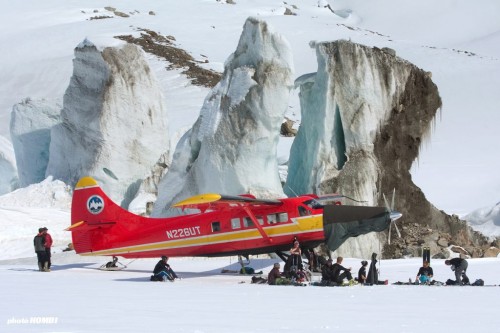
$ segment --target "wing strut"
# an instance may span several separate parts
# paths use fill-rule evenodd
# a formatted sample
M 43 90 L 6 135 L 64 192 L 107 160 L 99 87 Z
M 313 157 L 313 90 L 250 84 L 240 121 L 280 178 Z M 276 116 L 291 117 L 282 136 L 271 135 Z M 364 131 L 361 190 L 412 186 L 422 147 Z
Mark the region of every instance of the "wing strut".
M 264 239 L 269 242 L 273 242 L 272 238 L 270 238 L 259 223 L 255 216 L 249 207 L 245 205 L 243 205 L 243 208 L 244 210 L 248 215 Z

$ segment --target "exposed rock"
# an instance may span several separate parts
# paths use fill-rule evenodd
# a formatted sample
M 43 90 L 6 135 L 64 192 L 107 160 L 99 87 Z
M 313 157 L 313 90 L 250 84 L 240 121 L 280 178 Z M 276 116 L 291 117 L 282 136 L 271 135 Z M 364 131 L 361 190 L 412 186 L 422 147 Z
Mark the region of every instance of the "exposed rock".
M 484 253 L 483 257 L 497 257 L 500 252 L 500 249 L 496 247 L 489 247 L 488 249 L 484 251 Z
M 213 88 L 221 79 L 221 74 L 208 69 L 202 68 L 194 58 L 184 50 L 174 45 L 175 39 L 173 36 L 164 36 L 151 30 L 144 29 L 140 29 L 141 33 L 140 37 L 136 37 L 129 35 L 115 36 L 117 38 L 142 47 L 144 51 L 155 55 L 164 59 L 170 63 L 167 69 L 182 69 L 182 73 L 192 80 L 192 84 Z M 208 59 L 203 62 L 206 63 Z
M 294 122 L 293 120 L 286 118 L 285 119 L 285 120 L 281 125 L 280 133 L 282 136 L 291 137 L 296 135 L 297 134 L 297 130 L 293 128 Z
M 450 249 L 453 252 L 461 254 L 459 255 L 470 256 L 470 255 L 471 254 L 462 247 L 458 246 L 451 246 Z
M 464 221 L 438 210 L 428 202 L 421 190 L 411 180 L 410 169 L 418 154 L 422 142 L 428 134 L 437 111 L 441 106 L 441 100 L 437 89 L 427 72 L 398 57 L 389 49 L 372 48 L 346 41 L 310 43 L 316 49 L 318 61 L 318 71 L 298 78 L 295 85 L 300 85 L 302 122 L 291 150 L 287 183 L 284 189 L 291 188 L 297 193 L 341 193 L 347 196 L 367 201 L 369 205 L 385 205 L 381 194 L 396 191 L 396 209 L 404 214 L 397 224 L 402 225 L 415 225 L 402 231 L 403 242 L 384 246 L 384 257 L 395 258 L 401 256 L 405 247 L 413 247 L 417 244 L 435 242 L 435 233 L 427 230 L 435 230 L 451 234 L 456 245 L 480 247 L 488 242 L 485 238 L 471 230 Z M 365 258 L 374 250 L 363 244 L 358 245 L 366 249 Z M 378 234 L 379 240 L 385 243 L 387 236 Z M 357 243 L 356 239 L 350 239 L 346 243 L 352 242 Z M 392 241 L 397 236 L 393 229 Z M 411 253 L 415 250 L 411 249 L 403 252 Z M 351 252 L 342 254 L 350 257 Z M 345 244 L 349 249 L 355 247 Z
M 130 15 L 119 11 L 114 11 L 114 15 L 121 17 L 126 17 L 124 18 L 130 17 Z
M 449 244 L 447 239 L 445 238 L 439 238 L 439 240 L 437 242 L 438 245 L 442 247 L 448 247 Z

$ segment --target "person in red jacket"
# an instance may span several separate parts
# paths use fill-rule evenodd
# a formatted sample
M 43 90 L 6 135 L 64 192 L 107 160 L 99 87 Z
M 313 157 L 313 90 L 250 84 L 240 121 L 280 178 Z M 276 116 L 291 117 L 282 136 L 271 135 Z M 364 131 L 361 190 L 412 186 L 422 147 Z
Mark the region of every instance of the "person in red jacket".
M 45 242 L 44 247 L 45 245 L 46 258 L 48 262 L 48 268 L 47 266 L 48 271 L 50 271 L 51 263 L 51 249 L 53 242 L 53 240 L 51 236 L 48 232 L 48 228 L 47 227 L 43 227 L 43 233 L 45 238 Z

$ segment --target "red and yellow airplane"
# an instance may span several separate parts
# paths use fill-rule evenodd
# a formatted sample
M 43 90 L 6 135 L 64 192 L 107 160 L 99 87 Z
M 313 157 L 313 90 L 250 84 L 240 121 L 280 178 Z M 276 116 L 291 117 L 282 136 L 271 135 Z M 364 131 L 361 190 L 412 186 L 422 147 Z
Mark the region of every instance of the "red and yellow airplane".
M 71 230 L 74 248 L 80 255 L 104 255 L 121 256 L 127 258 L 147 258 L 165 256 L 208 256 L 249 255 L 286 251 L 291 248 L 292 240 L 298 239 L 303 249 L 311 249 L 325 242 L 332 251 L 339 247 L 347 238 L 373 231 L 384 231 L 391 222 L 400 217 L 400 213 L 381 207 L 351 206 L 342 205 L 342 195 L 320 196 L 308 195 L 272 200 L 258 199 L 251 195 L 227 196 L 216 194 L 204 194 L 192 197 L 175 204 L 174 207 L 196 209 L 197 213 L 173 217 L 153 218 L 136 215 L 122 208 L 107 197 L 96 181 L 90 177 L 83 177 L 76 185 L 72 200 L 71 225 L 67 230 Z

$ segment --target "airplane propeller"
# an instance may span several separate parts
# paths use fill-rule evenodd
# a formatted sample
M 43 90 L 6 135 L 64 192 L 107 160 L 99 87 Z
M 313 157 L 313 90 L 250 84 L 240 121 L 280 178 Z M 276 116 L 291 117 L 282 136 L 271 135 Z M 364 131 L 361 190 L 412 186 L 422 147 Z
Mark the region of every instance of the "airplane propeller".
M 395 228 L 399 237 L 401 238 L 401 234 L 396 224 L 396 220 L 402 217 L 402 213 L 399 212 L 394 209 L 395 194 L 395 190 L 394 188 L 391 201 L 391 205 L 389 205 L 385 195 L 384 193 L 383 196 L 386 207 L 390 214 L 390 218 L 391 222 L 390 221 L 389 227 L 388 244 L 390 244 L 390 240 L 391 234 L 392 224 Z

